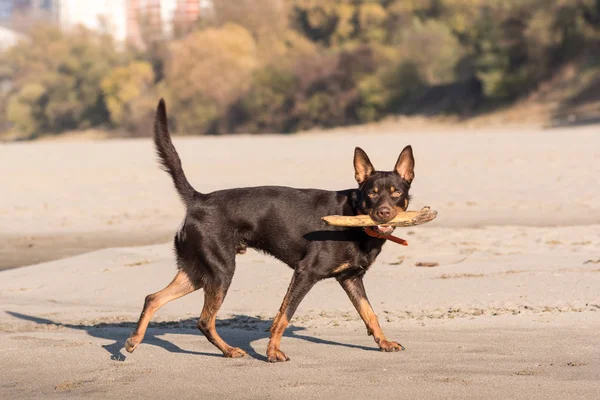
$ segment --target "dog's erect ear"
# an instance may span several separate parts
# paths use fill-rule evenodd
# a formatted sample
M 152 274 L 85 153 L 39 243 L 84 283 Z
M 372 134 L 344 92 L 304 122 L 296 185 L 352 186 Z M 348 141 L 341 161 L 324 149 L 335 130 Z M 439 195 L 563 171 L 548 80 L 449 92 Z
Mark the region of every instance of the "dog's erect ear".
M 404 148 L 399 157 L 396 164 L 394 169 L 396 173 L 400 175 L 401 178 L 410 183 L 414 180 L 414 171 L 415 161 L 413 156 L 412 147 L 409 145 Z
M 354 160 L 355 178 L 358 183 L 361 184 L 370 176 L 375 172 L 375 170 L 368 157 L 366 153 L 360 148 L 356 146 L 354 154 Z

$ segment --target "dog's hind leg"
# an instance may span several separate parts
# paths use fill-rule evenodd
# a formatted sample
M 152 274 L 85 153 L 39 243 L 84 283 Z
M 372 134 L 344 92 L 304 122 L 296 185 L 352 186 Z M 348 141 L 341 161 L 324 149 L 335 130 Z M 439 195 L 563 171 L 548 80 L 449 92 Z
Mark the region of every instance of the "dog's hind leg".
M 206 281 L 204 285 L 204 295 L 205 299 L 203 309 L 198 324 L 198 328 L 212 344 L 222 351 L 224 356 L 228 358 L 234 358 L 243 357 L 247 354 L 244 350 L 228 345 L 219 335 L 216 330 L 216 320 L 217 314 L 224 300 L 230 285 L 233 274 L 233 270 L 221 279 L 214 281 Z
M 136 330 L 130 335 L 125 344 L 125 348 L 130 354 L 134 351 L 143 339 L 148 325 L 152 317 L 157 310 L 167 303 L 171 301 L 191 293 L 201 287 L 193 282 L 185 271 L 180 270 L 170 284 L 160 291 L 146 296 L 144 307 L 137 324 Z

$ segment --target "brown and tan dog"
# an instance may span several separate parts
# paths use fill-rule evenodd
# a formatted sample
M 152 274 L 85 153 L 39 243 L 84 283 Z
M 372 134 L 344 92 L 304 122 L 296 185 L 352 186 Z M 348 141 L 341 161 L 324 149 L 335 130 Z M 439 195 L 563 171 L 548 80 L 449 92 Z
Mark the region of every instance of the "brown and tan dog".
M 249 246 L 276 257 L 295 270 L 286 295 L 270 330 L 271 335 L 267 350 L 268 361 L 273 362 L 290 360 L 280 348 L 282 335 L 302 299 L 318 281 L 328 278 L 335 278 L 346 292 L 381 350 L 391 352 L 405 349 L 399 343 L 387 340 L 368 301 L 362 279 L 381 251 L 385 239 L 369 236 L 361 228 L 343 228 L 326 225 L 320 218 L 327 215 L 350 215 L 367 214 L 378 223 L 384 224 L 408 207 L 410 185 L 414 177 L 414 160 L 411 146 L 404 147 L 392 172 L 376 172 L 365 152 L 359 148 L 355 148 L 354 167 L 358 188 L 339 191 L 331 191 L 270 186 L 229 189 L 203 194 L 192 188 L 183 171 L 180 159 L 172 143 L 167 126 L 166 104 L 161 100 L 156 114 L 154 140 L 159 157 L 165 169 L 172 177 L 176 188 L 186 207 L 186 216 L 174 240 L 177 259 L 178 271 L 172 282 L 161 291 L 148 295 L 136 329 L 128 339 L 125 346 L 127 351 L 133 352 L 142 341 L 149 322 L 155 312 L 165 304 L 200 289 L 204 289 L 205 302 L 197 327 L 227 357 L 240 357 L 246 354 L 243 350 L 228 345 L 218 334 L 215 327 L 217 314 L 225 298 L 235 270 L 235 256 Z M 393 228 L 381 226 L 374 228 L 384 234 L 389 234 Z

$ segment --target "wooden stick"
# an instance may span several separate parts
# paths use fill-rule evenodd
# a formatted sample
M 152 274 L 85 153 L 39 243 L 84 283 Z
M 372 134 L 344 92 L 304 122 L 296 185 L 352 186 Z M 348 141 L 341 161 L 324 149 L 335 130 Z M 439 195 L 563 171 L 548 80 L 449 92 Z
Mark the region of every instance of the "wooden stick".
M 428 206 L 418 211 L 409 211 L 400 213 L 392 220 L 384 224 L 379 224 L 371 219 L 369 215 L 346 216 L 334 215 L 322 217 L 323 222 L 324 220 L 328 225 L 347 227 L 365 227 L 381 225 L 399 227 L 408 227 L 423 224 L 436 218 L 438 212 L 429 208 Z

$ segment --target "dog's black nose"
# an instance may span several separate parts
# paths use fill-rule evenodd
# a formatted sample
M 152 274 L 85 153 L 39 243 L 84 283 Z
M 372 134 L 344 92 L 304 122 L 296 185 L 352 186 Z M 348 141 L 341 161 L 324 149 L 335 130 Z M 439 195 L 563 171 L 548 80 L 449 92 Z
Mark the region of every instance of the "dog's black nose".
M 389 220 L 391 215 L 391 209 L 387 207 L 382 207 L 378 209 L 377 214 L 382 220 Z

